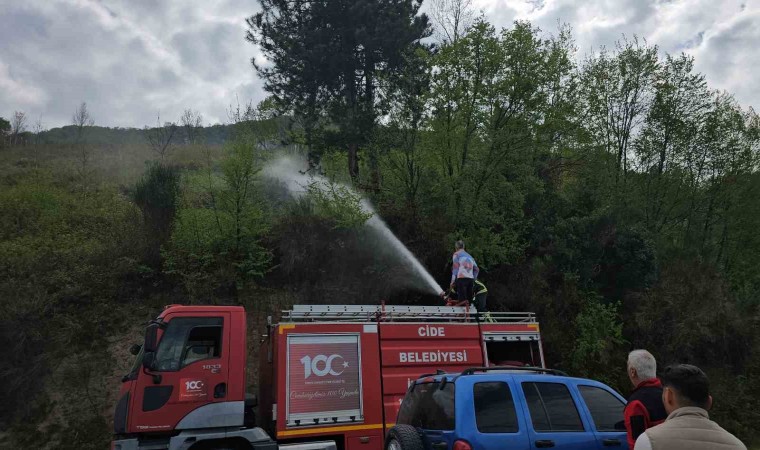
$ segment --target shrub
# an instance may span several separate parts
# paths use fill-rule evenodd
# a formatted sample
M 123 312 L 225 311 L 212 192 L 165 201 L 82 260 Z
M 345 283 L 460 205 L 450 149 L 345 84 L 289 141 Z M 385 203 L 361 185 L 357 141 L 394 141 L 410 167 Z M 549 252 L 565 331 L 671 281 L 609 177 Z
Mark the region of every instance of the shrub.
M 174 168 L 160 164 L 151 164 L 147 169 L 142 179 L 137 182 L 132 191 L 132 199 L 141 210 L 143 214 L 144 231 L 147 244 L 145 258 L 150 265 L 156 268 L 160 267 L 161 259 L 160 251 L 162 246 L 170 239 L 172 227 L 178 206 L 180 178 L 179 172 Z

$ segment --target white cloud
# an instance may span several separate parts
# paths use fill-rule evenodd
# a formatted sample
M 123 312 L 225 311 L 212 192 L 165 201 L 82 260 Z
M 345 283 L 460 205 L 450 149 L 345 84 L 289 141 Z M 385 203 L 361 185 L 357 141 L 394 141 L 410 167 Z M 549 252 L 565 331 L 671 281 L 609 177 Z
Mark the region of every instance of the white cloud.
M 708 80 L 713 88 L 718 88 L 733 93 L 742 104 L 760 108 L 760 86 L 758 86 L 757 69 L 760 65 L 760 53 L 757 48 L 760 38 L 760 7 L 753 10 L 746 10 L 741 14 L 736 15 L 717 25 L 706 32 L 700 44 L 689 51 L 695 57 L 697 69 L 708 74 Z
M 177 120 L 184 109 L 189 107 L 200 111 L 208 124 L 227 121 L 227 107 L 237 99 L 258 101 L 265 95 L 249 61 L 259 53 L 255 47 L 245 41 L 245 18 L 256 12 L 256 2 L 217 1 L 191 2 L 182 1 L 122 0 L 35 0 L 22 3 L 0 0 L 0 63 L 0 116 L 9 116 L 15 108 L 35 115 L 42 114 L 49 127 L 68 124 L 72 112 L 81 101 L 87 101 L 97 124 L 115 126 L 141 126 L 154 123 L 159 111 L 163 120 Z
M 557 23 L 567 23 L 572 26 L 580 57 L 602 46 L 610 47 L 624 35 L 630 37 L 636 35 L 659 47 L 661 54 L 687 52 L 695 57 L 697 70 L 704 72 L 711 88 L 729 90 L 745 106 L 760 106 L 760 88 L 753 74 L 760 63 L 760 52 L 755 48 L 760 40 L 760 0 L 563 0 L 547 0 L 537 4 L 535 0 L 476 0 L 477 4 L 496 25 L 509 27 L 515 19 L 529 20 L 549 33 L 557 29 Z
M 46 98 L 46 94 L 43 90 L 31 85 L 26 84 L 23 79 L 18 79 L 12 75 L 9 66 L 0 59 L 0 92 L 4 92 L 7 96 L 11 103 L 33 105 L 37 106 L 42 105 Z
M 255 13 L 259 5 L 253 0 L 206 0 L 197 3 L 184 0 L 31 0 L 24 2 L 0 0 L 0 116 L 8 117 L 15 110 L 22 110 L 33 116 L 43 115 L 49 127 L 67 124 L 74 109 L 82 101 L 87 101 L 98 124 L 114 126 L 141 126 L 154 122 L 157 111 L 165 119 L 176 120 L 186 107 L 198 109 L 210 123 L 227 121 L 226 108 L 237 99 L 258 101 L 266 96 L 249 60 L 264 60 L 255 47 L 245 41 L 245 18 Z M 760 91 L 753 73 L 760 63 L 760 53 L 754 48 L 760 40 L 760 0 L 475 0 L 475 4 L 496 26 L 510 26 L 514 19 L 530 20 L 546 32 L 554 32 L 559 22 L 571 24 L 580 56 L 602 45 L 610 46 L 623 35 L 637 35 L 659 46 L 662 52 L 687 52 L 695 56 L 698 69 L 706 74 L 711 87 L 732 91 L 743 105 L 760 105 Z

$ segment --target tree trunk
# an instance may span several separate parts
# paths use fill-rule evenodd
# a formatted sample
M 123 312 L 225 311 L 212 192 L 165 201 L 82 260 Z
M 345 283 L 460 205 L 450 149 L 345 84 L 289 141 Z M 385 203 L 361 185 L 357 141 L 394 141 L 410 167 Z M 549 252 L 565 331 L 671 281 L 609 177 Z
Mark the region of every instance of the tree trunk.
M 372 191 L 376 193 L 380 191 L 380 166 L 376 148 L 370 148 L 369 155 L 369 164 L 371 172 L 370 175 L 371 179 L 370 180 L 371 186 Z
M 370 47 L 365 47 L 365 65 L 364 69 L 365 81 L 365 109 L 362 113 L 362 125 L 371 127 L 374 123 L 374 74 L 375 64 L 373 60 L 374 50 Z M 370 147 L 369 149 L 370 181 L 371 189 L 375 192 L 379 192 L 380 188 L 380 171 L 378 157 L 377 153 L 379 149 Z M 365 129 L 363 139 L 371 139 L 370 133 L 371 129 Z M 368 115 L 371 120 L 366 120 Z M 358 163 L 357 165 L 357 174 L 358 172 Z
M 359 147 L 357 143 L 348 143 L 348 164 L 349 174 L 355 186 L 358 182 L 359 171 L 358 156 L 358 147 Z
M 321 163 L 321 154 L 314 148 L 313 141 L 313 128 L 310 122 L 308 125 L 304 127 L 305 138 L 305 142 L 307 149 L 307 154 L 308 170 L 310 171 L 317 172 Z
M 702 233 L 702 239 L 701 252 L 704 258 L 705 247 L 708 239 L 711 234 L 711 230 L 712 226 L 711 222 L 713 214 L 716 194 L 714 186 L 713 188 L 713 192 L 709 199 L 707 211 L 705 215 L 703 228 Z

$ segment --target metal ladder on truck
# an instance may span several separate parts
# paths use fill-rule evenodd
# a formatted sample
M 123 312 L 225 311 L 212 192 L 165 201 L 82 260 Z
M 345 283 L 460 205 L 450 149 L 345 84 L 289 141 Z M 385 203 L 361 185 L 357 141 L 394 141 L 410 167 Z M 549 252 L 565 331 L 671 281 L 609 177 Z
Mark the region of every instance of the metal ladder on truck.
M 379 322 L 430 321 L 439 322 L 475 322 L 478 311 L 474 306 L 423 306 L 401 305 L 294 305 L 291 310 L 281 310 L 281 321 L 286 322 L 356 321 L 361 322 Z M 531 312 L 489 312 L 490 318 L 489 323 L 537 324 L 535 313 Z

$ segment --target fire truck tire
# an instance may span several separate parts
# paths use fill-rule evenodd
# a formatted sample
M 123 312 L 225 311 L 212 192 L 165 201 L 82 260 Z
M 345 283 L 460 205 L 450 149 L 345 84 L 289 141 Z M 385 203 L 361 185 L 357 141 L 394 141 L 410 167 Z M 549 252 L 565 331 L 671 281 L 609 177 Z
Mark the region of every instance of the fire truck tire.
M 388 432 L 388 441 L 386 444 L 386 450 L 424 450 L 424 447 L 422 439 L 417 429 L 409 425 L 396 425 Z

